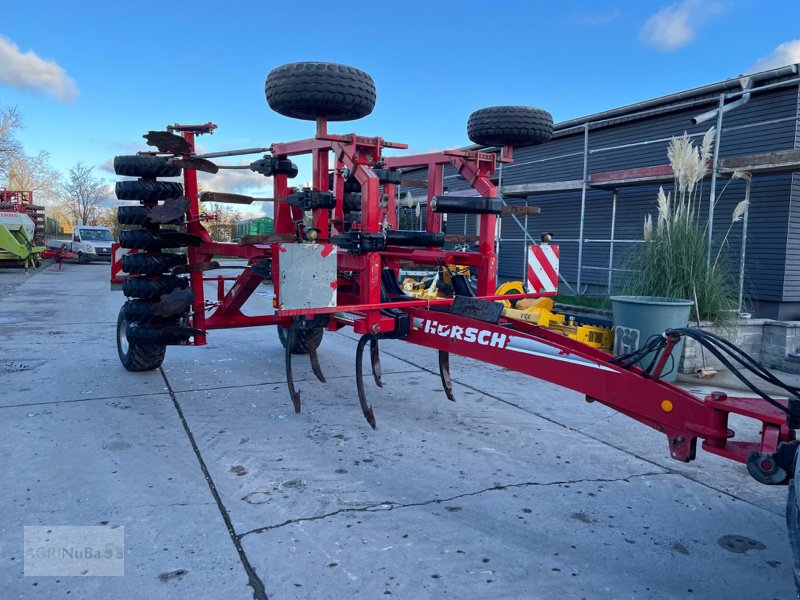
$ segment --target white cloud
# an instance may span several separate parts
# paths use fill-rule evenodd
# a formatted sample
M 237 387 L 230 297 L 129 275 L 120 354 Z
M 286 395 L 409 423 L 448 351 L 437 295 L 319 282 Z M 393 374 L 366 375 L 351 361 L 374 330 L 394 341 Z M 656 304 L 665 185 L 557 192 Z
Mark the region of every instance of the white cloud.
M 781 44 L 769 54 L 757 60 L 750 68 L 745 71 L 745 74 L 754 73 L 792 64 L 800 63 L 800 39 L 796 39 Z
M 710 2 L 702 0 L 683 0 L 683 1 L 666 6 L 650 17 L 638 33 L 641 41 L 663 51 L 674 51 L 688 44 L 694 40 L 697 34 L 697 28 L 702 25 L 711 17 L 721 12 L 724 8 L 721 2 Z
M 263 197 L 269 197 L 272 193 L 272 179 L 246 169 L 223 169 L 215 174 L 198 172 L 198 184 L 204 191 L 212 191 L 233 193 Z
M 0 36 L 0 84 L 4 84 L 16 89 L 39 94 L 40 93 L 48 94 L 63 103 L 70 103 L 78 97 L 78 89 L 74 80 L 66 74 L 65 70 L 54 61 L 43 59 L 31 50 L 23 53 L 18 46 L 6 37 Z
M 573 25 L 580 27 L 596 28 L 603 27 L 609 24 L 620 16 L 622 12 L 617 8 L 606 11 L 576 10 L 571 12 L 568 18 L 568 22 Z

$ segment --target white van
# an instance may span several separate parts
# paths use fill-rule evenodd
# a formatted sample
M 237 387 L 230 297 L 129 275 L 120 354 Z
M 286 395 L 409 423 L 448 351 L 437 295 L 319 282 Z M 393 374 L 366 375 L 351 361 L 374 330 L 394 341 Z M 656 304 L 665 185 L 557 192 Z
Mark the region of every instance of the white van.
M 113 242 L 115 241 L 111 232 L 107 227 L 97 226 L 85 226 L 81 225 L 74 228 L 72 246 L 72 252 L 76 254 L 79 262 L 87 262 L 95 260 L 105 260 L 110 261 L 112 254 L 111 250 Z

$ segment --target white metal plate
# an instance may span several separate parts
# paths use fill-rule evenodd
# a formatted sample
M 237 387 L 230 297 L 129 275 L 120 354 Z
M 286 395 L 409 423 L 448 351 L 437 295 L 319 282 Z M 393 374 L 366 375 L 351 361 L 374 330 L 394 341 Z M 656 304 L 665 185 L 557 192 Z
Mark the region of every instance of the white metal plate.
M 279 277 L 278 310 L 292 310 L 336 307 L 337 255 L 336 245 L 319 243 L 317 244 L 279 244 Z

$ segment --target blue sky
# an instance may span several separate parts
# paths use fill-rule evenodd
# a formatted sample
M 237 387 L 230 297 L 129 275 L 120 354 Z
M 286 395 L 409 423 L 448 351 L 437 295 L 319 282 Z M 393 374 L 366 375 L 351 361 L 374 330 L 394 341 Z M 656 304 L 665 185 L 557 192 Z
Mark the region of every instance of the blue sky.
M 374 114 L 355 122 L 333 124 L 331 130 L 342 133 L 353 131 L 408 143 L 412 150 L 425 151 L 467 144 L 465 124 L 471 110 L 498 104 L 526 104 L 546 108 L 559 121 L 725 79 L 773 62 L 800 62 L 800 10 L 796 0 L 723 0 L 558 2 L 413 0 L 390 5 L 323 2 L 98 2 L 25 2 L 14 0 L 5 3 L 0 24 L 0 105 L 16 105 L 24 115 L 25 127 L 20 136 L 27 152 L 50 151 L 53 166 L 63 170 L 80 160 L 100 167 L 116 155 L 144 149 L 141 134 L 174 122 L 217 122 L 217 133 L 200 139 L 208 151 L 310 137 L 313 124 L 281 117 L 267 108 L 262 87 L 268 70 L 286 62 L 308 60 L 339 62 L 365 69 L 376 80 L 378 99 Z M 236 174 L 228 172 L 212 186 L 252 190 L 255 179 L 233 181 Z M 300 179 L 309 179 L 304 164 Z

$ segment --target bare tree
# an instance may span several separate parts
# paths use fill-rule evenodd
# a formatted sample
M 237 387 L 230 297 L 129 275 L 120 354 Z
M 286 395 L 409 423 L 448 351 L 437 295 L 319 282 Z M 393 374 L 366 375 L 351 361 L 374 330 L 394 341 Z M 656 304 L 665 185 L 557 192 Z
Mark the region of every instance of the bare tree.
M 16 107 L 0 107 L 0 154 L 6 154 L 20 149 L 20 145 L 15 136 L 16 131 L 22 126 L 22 118 Z
M 21 115 L 15 107 L 0 107 L 0 180 L 3 186 L 7 182 L 8 176 L 8 168 L 11 158 L 22 151 L 22 146 L 15 136 L 17 130 L 21 128 L 22 124 L 22 120 Z
M 36 156 L 27 155 L 21 150 L 10 153 L 4 169 L 9 189 L 34 192 L 34 199 L 35 203 L 49 202 L 56 199 L 61 176 L 59 172 L 51 167 L 49 163 L 49 154 L 43 150 Z
M 110 195 L 111 190 L 104 180 L 93 175 L 94 167 L 86 165 L 80 161 L 69 169 L 66 177 L 59 186 L 59 202 L 64 211 L 75 223 L 79 220 L 83 223 L 89 225 L 95 224 L 100 215 L 103 203 Z

